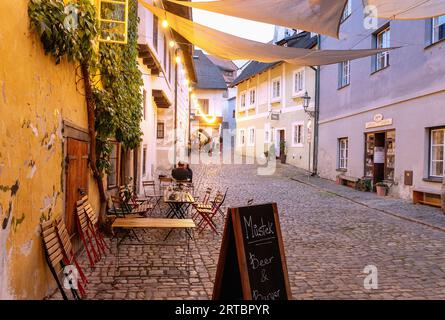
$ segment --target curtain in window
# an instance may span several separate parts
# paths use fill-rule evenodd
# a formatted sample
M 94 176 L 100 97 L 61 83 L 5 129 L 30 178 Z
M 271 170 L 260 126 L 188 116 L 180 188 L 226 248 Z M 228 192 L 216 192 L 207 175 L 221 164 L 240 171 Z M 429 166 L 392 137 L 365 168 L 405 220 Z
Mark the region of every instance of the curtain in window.
M 347 60 L 353 60 L 374 55 L 388 50 L 376 49 L 352 50 L 314 50 L 298 48 L 285 47 L 253 41 L 234 36 L 193 22 L 189 20 L 170 13 L 147 3 L 142 0 L 138 1 L 146 8 L 161 19 L 167 19 L 171 28 L 183 36 L 185 39 L 209 53 L 223 59 L 232 60 L 253 60 L 267 63 L 283 61 L 300 66 L 312 66 L 325 65 L 337 63 Z
M 430 0 L 426 1 L 424 0 L 364 0 L 363 3 L 369 5 L 375 6 L 377 10 L 376 13 L 378 18 L 394 19 L 405 20 L 424 19 L 444 15 L 445 13 L 445 0 Z
M 337 38 L 339 33 L 339 27 L 347 1 L 348 0 L 240 0 L 223 0 L 215 1 L 195 2 L 167 0 L 174 3 L 194 8 L 246 19 L 256 21 L 287 27 L 293 29 L 298 29 L 322 34 Z

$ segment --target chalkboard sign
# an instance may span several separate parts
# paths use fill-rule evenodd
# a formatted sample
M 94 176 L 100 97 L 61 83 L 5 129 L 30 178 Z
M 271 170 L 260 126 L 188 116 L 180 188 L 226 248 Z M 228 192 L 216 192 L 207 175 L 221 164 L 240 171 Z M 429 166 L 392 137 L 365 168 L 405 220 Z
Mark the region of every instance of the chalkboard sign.
M 291 293 L 289 283 L 285 256 L 281 232 L 276 204 L 261 205 L 229 209 L 223 236 L 213 295 L 214 300 L 231 300 L 235 299 L 254 300 L 284 300 L 291 299 Z

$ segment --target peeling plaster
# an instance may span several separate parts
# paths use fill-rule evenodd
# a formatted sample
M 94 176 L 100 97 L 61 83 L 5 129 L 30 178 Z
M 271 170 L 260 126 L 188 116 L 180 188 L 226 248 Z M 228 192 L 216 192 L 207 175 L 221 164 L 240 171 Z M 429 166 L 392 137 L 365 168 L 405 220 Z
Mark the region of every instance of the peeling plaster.
M 41 214 L 41 221 L 45 221 L 50 219 L 52 215 L 52 211 L 56 204 L 57 199 L 59 195 L 59 192 L 55 191 L 55 187 L 53 185 L 53 195 L 51 196 L 45 196 L 43 200 L 43 206 L 40 210 Z M 46 216 L 45 214 L 46 211 Z
M 30 255 L 33 244 L 33 240 L 31 239 L 28 241 L 20 247 L 20 251 L 24 256 L 28 256 Z
M 33 123 L 29 120 L 24 120 L 22 124 L 22 128 L 32 129 L 31 130 L 32 132 L 37 138 L 39 134 L 38 130 L 38 127 L 32 124 Z
M 22 215 L 20 218 L 17 218 L 13 217 L 12 220 L 11 224 L 13 227 L 13 231 L 15 232 L 17 231 L 17 227 L 25 220 L 25 215 L 23 212 Z
M 27 175 L 28 180 L 29 179 L 32 179 L 37 170 L 37 166 L 34 160 L 30 160 L 27 165 L 29 167 L 29 171 Z

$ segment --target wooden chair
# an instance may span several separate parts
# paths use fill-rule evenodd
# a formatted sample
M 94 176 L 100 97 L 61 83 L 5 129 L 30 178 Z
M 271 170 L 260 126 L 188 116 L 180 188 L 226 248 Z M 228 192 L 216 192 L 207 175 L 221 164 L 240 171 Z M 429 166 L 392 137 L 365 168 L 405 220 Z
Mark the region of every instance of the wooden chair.
M 205 192 L 202 201 L 196 201 L 193 205 L 193 207 L 195 211 L 193 215 L 192 214 L 192 218 L 196 218 L 196 217 L 198 214 L 198 212 L 196 211 L 198 208 L 203 209 L 211 209 L 212 207 L 212 206 L 209 202 L 210 197 L 211 195 L 212 189 L 211 187 L 207 187 Z M 200 197 L 195 197 L 196 200 L 200 199 L 198 198 Z
M 157 194 L 156 189 L 155 181 L 151 180 L 152 181 L 143 181 L 142 183 L 144 194 L 144 196 L 149 200 L 147 201 L 153 205 L 153 210 L 158 210 L 160 214 L 161 212 L 161 200 L 163 196 L 159 194 Z
M 160 176 L 159 179 L 159 188 L 162 195 L 164 191 L 164 190 L 174 182 L 174 179 L 170 177 L 166 177 Z
M 129 185 L 119 187 L 119 196 L 122 202 L 121 204 L 121 208 L 127 211 L 127 214 L 138 214 L 148 217 L 149 213 L 154 207 L 154 205 L 150 203 L 150 199 L 145 198 L 141 199 L 142 198 L 138 198 L 134 192 L 134 188 L 130 185 Z
M 70 272 L 65 268 L 63 248 L 59 240 L 57 232 L 53 220 L 42 222 L 41 225 L 41 232 L 43 244 L 45 252 L 45 256 L 48 265 L 60 291 L 64 300 L 69 300 L 62 285 L 62 281 L 65 286 L 67 282 L 74 299 L 78 300 L 82 299 L 77 291 L 81 284 L 77 283 L 72 283 L 73 278 Z M 63 281 L 58 277 L 63 275 Z
M 85 201 L 83 197 L 81 200 L 77 201 L 77 206 L 76 211 L 77 215 L 77 228 L 81 239 L 84 245 L 88 258 L 91 268 L 93 268 L 96 262 L 97 262 L 101 259 L 99 247 L 96 242 L 97 249 L 95 246 L 93 240 L 94 236 L 85 210 Z
M 54 223 L 57 233 L 58 237 L 63 253 L 63 261 L 65 265 L 74 265 L 77 269 L 82 281 L 82 285 L 80 282 L 78 285 L 79 291 L 83 298 L 85 296 L 85 292 L 83 286 L 83 285 L 87 285 L 88 281 L 75 256 L 71 241 L 65 224 L 61 215 L 54 219 Z
M 84 208 L 89 224 L 90 230 L 96 242 L 98 249 L 104 254 L 106 253 L 106 249 L 110 250 L 109 246 L 106 243 L 103 236 L 101 231 L 99 230 L 98 215 L 96 215 L 93 209 L 91 204 L 88 199 L 88 196 L 85 196 L 81 199 L 84 203 Z
M 215 215 L 216 215 L 225 201 L 227 195 L 228 187 L 224 194 L 218 192 L 215 197 L 213 201 L 212 207 L 211 209 L 203 208 L 196 208 L 197 213 L 201 216 L 201 220 L 198 223 L 198 233 L 200 233 L 208 226 L 218 235 L 217 226 L 214 220 Z

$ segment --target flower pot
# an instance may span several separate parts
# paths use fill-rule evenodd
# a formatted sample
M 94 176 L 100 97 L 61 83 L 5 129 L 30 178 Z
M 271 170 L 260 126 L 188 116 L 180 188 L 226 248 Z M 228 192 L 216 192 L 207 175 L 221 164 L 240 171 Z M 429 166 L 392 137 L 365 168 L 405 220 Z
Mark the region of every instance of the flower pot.
M 388 187 L 384 186 L 376 186 L 376 190 L 378 195 L 381 196 L 387 196 L 388 192 Z

